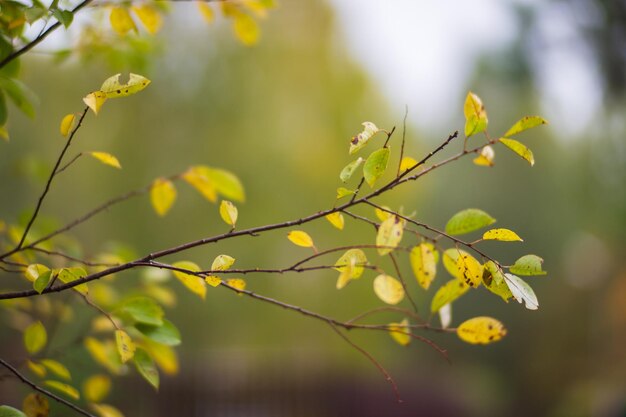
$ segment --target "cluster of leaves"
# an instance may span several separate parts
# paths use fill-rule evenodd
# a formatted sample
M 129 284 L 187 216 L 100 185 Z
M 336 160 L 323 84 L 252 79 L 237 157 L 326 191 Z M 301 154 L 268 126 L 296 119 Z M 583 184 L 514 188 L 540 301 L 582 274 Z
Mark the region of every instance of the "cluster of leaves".
M 75 14 L 90 4 L 93 0 L 81 0 L 72 8 L 63 7 L 55 0 L 48 5 L 38 0 L 27 3 L 11 0 L 3 0 L 0 4 L 0 139 L 9 140 L 9 132 L 6 125 L 8 120 L 7 97 L 22 112 L 32 118 L 35 113 L 36 96 L 19 79 L 20 60 L 19 56 L 44 39 L 47 34 L 58 27 L 69 28 L 73 22 Z M 74 50 L 87 59 L 93 56 L 112 55 L 112 60 L 125 48 L 130 50 L 129 54 L 137 55 L 149 46 L 140 36 L 140 26 L 150 36 L 158 33 L 162 29 L 164 16 L 169 11 L 169 3 L 155 0 L 142 0 L 137 2 L 127 2 L 113 3 L 107 6 L 109 27 L 101 29 L 99 20 L 86 24 L 81 29 L 79 44 Z M 250 46 L 256 44 L 260 38 L 259 18 L 265 18 L 269 10 L 275 7 L 274 0 L 237 0 L 233 1 L 220 1 L 214 6 L 205 1 L 197 1 L 198 13 L 207 23 L 215 21 L 217 12 L 232 23 L 233 32 L 242 44 Z M 72 49 L 63 49 L 55 54 L 60 59 L 66 59 L 71 53 Z M 40 32 L 33 38 L 27 35 L 33 27 Z

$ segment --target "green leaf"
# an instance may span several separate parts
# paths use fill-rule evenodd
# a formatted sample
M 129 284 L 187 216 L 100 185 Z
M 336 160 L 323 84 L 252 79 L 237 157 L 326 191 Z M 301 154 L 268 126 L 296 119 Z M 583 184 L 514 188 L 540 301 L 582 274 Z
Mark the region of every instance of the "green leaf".
M 547 121 L 542 118 L 538 116 L 526 116 L 514 124 L 504 135 L 504 137 L 509 137 L 522 132 L 528 129 L 548 123 Z
M 445 305 L 451 303 L 463 295 L 468 291 L 470 287 L 463 282 L 457 279 L 454 279 L 449 281 L 444 285 L 438 289 L 433 298 L 431 304 L 431 312 L 435 313 Z
M 478 96 L 471 92 L 468 92 L 464 106 L 464 114 L 466 119 L 465 128 L 465 136 L 469 137 L 475 134 L 480 133 L 486 130 L 488 123 L 487 113 L 481 100 Z
M 51 10 L 53 15 L 66 29 L 70 26 L 73 21 L 74 16 L 72 12 L 68 10 L 61 10 L 57 8 L 58 9 Z
M 359 158 L 353 161 L 344 167 L 341 172 L 339 176 L 341 181 L 345 183 L 349 180 L 358 167 L 365 161 L 362 157 L 359 157 Z
M 2 405 L 1 407 L 0 405 L 0 417 L 28 417 L 23 412 L 12 407 L 6 405 Z
M 62 393 L 75 400 L 80 400 L 80 395 L 77 389 L 67 384 L 57 381 L 49 380 L 45 380 L 44 384 Z
M 48 270 L 49 271 L 44 272 L 38 276 L 36 280 L 33 283 L 33 287 L 40 295 L 43 291 L 48 285 L 51 279 L 52 275 L 52 271 Z
M 436 275 L 436 268 L 438 253 L 434 246 L 430 243 L 421 243 L 420 245 L 413 247 L 410 253 L 410 263 L 415 277 L 418 283 L 423 289 L 427 290 L 434 279 Z
M 539 306 L 537 298 L 532 288 L 524 281 L 520 278 L 512 274 L 507 273 L 505 276 L 505 280 L 513 296 L 520 304 L 524 303 L 527 309 L 533 310 L 537 310 Z
M 364 130 L 360 133 L 352 138 L 350 142 L 350 147 L 349 154 L 353 154 L 365 146 L 368 142 L 374 135 L 380 131 L 374 123 L 370 122 L 365 122 L 361 124 L 364 126 Z
M 544 271 L 543 272 L 542 267 L 543 259 L 538 256 L 532 254 L 523 256 L 517 260 L 514 265 L 509 268 L 509 271 L 512 273 L 524 276 L 546 275 L 548 273 Z
M 42 274 L 50 270 L 48 267 L 42 264 L 32 264 L 27 267 L 27 268 L 24 273 L 25 277 L 30 281 L 33 282 Z
M 160 326 L 163 324 L 164 311 L 155 301 L 148 297 L 138 296 L 124 301 L 118 310 L 118 312 L 130 316 L 135 322 L 149 325 Z
M 375 151 L 368 157 L 364 165 L 363 170 L 364 177 L 369 186 L 373 187 L 377 179 L 381 177 L 386 169 L 388 163 L 390 152 L 390 148 L 383 148 Z
M 31 24 L 45 16 L 47 14 L 48 10 L 40 5 L 34 3 L 32 7 L 29 8 L 25 11 L 24 16 L 29 24 Z
M 514 152 L 525 160 L 532 166 L 534 165 L 534 157 L 532 151 L 522 143 L 513 139 L 500 138 L 499 141 Z
M 16 107 L 26 115 L 32 119 L 35 115 L 35 111 L 32 103 L 37 101 L 35 94 L 24 84 L 19 80 L 0 77 L 0 89 L 4 90 Z
M 159 326 L 153 326 L 137 323 L 134 327 L 147 337 L 152 340 L 159 343 L 170 346 L 175 346 L 181 344 L 181 337 L 179 331 L 174 324 L 163 318 L 163 325 Z
M 41 322 L 37 321 L 26 328 L 24 335 L 24 344 L 26 349 L 31 355 L 35 354 L 45 347 L 47 340 L 47 333 L 45 328 Z
M 484 211 L 477 209 L 466 209 L 455 214 L 447 223 L 445 229 L 446 233 L 453 235 L 459 235 L 468 233 L 485 227 L 497 221 Z
M 154 361 L 145 350 L 141 348 L 137 348 L 133 360 L 135 364 L 137 370 L 144 379 L 158 391 L 159 385 L 159 375 L 158 370 Z
M 73 267 L 69 268 L 63 268 L 59 271 L 58 275 L 58 279 L 64 283 L 69 283 L 79 279 L 83 277 L 87 276 L 87 272 L 81 267 Z M 88 288 L 87 283 L 83 283 L 71 288 L 74 290 L 84 295 L 88 294 Z

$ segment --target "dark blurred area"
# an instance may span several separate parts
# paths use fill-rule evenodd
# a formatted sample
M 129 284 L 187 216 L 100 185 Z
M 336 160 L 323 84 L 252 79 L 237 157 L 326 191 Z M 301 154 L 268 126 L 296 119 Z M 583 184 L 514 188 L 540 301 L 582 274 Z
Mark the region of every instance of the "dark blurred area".
M 397 382 L 403 403 L 398 403 L 385 377 L 363 356 L 343 341 L 325 324 L 267 304 L 211 287 L 203 303 L 172 280 L 179 302 L 166 313 L 182 332 L 179 375 L 164 375 L 158 394 L 135 375 L 117 378 L 110 402 L 130 416 L 481 416 L 626 417 L 626 3 L 620 1 L 509 2 L 520 34 L 508 48 L 476 56 L 472 79 L 449 109 L 456 121 L 435 138 L 407 118 L 406 153 L 419 160 L 451 132 L 463 129 L 462 101 L 468 89 L 479 93 L 489 113 L 490 132 L 503 132 L 522 116 L 537 114 L 554 102 L 544 98 L 545 66 L 566 80 L 569 68 L 555 67 L 545 55 L 562 51 L 588 60 L 598 79 L 600 103 L 591 124 L 573 131 L 565 118 L 521 136 L 538 160 L 533 169 L 507 150 L 496 147 L 496 166 L 488 170 L 463 159 L 375 201 L 417 214 L 418 220 L 441 228 L 454 213 L 468 207 L 482 208 L 525 239 L 522 244 L 485 243 L 484 249 L 506 264 L 529 252 L 543 257 L 548 276 L 527 279 L 539 297 L 540 310 L 531 312 L 513 301 L 507 304 L 481 289 L 454 303 L 453 325 L 478 315 L 494 316 L 507 324 L 508 336 L 496 344 L 476 347 L 462 343 L 455 335 L 423 334 L 449 350 L 450 363 L 425 344 L 415 341 L 405 349 L 386 334 L 352 331 L 348 335 L 384 365 Z M 239 228 L 297 218 L 333 206 L 339 171 L 348 163 L 347 143 L 367 119 L 384 128 L 398 127 L 392 147 L 398 148 L 404 114 L 397 114 L 338 33 L 332 2 L 282 1 L 262 24 L 262 42 L 252 49 L 238 44 L 225 24 L 209 27 L 196 21 L 191 4 L 174 4 L 152 59 L 145 62 L 93 58 L 88 64 L 72 60 L 54 66 L 46 56 L 32 54 L 23 64 L 24 80 L 40 97 L 35 123 L 12 112 L 12 140 L 0 154 L 2 219 L 17 219 L 30 209 L 61 146 L 57 124 L 64 114 L 81 109 L 81 98 L 116 70 L 141 73 L 153 81 L 143 94 L 107 104 L 97 117 L 88 116 L 74 149 L 111 152 L 119 158 L 124 169 L 119 172 L 83 159 L 56 183 L 43 215 L 62 225 L 104 201 L 199 163 L 235 171 L 246 187 L 247 202 L 239 207 Z M 154 214 L 145 196 L 110 210 L 73 232 L 84 244 L 86 255 L 123 242 L 138 255 L 225 231 L 216 208 L 181 184 L 176 206 L 163 220 Z M 334 273 L 322 271 L 308 274 L 246 276 L 249 290 L 345 320 L 381 305 L 364 278 L 337 292 Z M 165 261 L 189 259 L 205 265 L 222 252 L 236 258 L 238 267 L 286 267 L 309 252 L 291 245 L 281 231 L 196 249 Z M 373 241 L 372 230 L 350 220 L 341 234 L 324 221 L 303 227 L 320 248 Z M 79 346 L 63 347 L 90 325 L 91 313 L 79 317 L 52 342 L 81 380 L 90 364 Z M 430 292 L 417 287 L 405 256 L 401 267 L 422 312 L 427 311 L 434 291 L 448 279 L 442 267 Z M 2 322 L 0 353 L 7 359 L 20 359 L 20 334 Z M 16 404 L 25 388 L 0 372 L 0 403 Z M 570 22 L 565 36 L 551 36 L 551 15 Z M 120 292 L 140 274 L 122 273 Z M 384 313 L 375 322 L 400 321 L 398 314 Z M 80 308 L 83 301 L 55 295 Z M 70 415 L 57 406 L 54 416 Z

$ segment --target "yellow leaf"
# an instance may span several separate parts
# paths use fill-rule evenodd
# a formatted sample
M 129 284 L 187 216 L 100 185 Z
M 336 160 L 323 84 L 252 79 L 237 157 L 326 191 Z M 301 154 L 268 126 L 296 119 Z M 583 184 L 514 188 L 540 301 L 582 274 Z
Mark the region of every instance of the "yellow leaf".
M 501 228 L 497 229 L 493 229 L 486 231 L 483 235 L 483 239 L 486 240 L 510 241 L 523 241 L 516 233 L 508 229 Z
M 414 167 L 417 163 L 417 162 L 414 158 L 410 157 L 403 157 L 400 164 L 400 173 L 401 173 L 409 169 Z
M 481 166 L 486 166 L 490 167 L 494 165 L 493 161 L 495 156 L 495 152 L 491 146 L 486 146 L 482 148 L 481 152 L 478 157 L 473 160 L 474 164 Z
M 212 9 L 207 3 L 203 1 L 198 1 L 197 4 L 199 10 L 202 16 L 207 23 L 211 23 L 214 21 L 215 17 L 214 11 Z
M 159 12 L 151 4 L 145 3 L 139 6 L 134 6 L 132 9 L 140 20 L 148 32 L 153 35 L 157 33 L 162 26 L 162 18 Z
M 223 271 L 227 270 L 234 264 L 235 260 L 235 259 L 227 255 L 221 254 L 223 255 L 218 255 L 214 260 L 212 264 L 211 269 L 213 271 Z
M 110 22 L 112 27 L 120 36 L 124 35 L 131 30 L 138 32 L 134 22 L 131 17 L 127 9 L 120 7 L 112 7 L 110 15 Z
M 406 318 L 399 323 L 390 323 L 388 326 L 390 336 L 399 344 L 403 346 L 407 346 L 411 341 L 411 337 L 408 333 L 410 332 L 409 323 Z
M 471 287 L 475 288 L 475 287 L 479 286 L 482 281 L 483 269 L 482 265 L 478 262 L 475 258 L 468 254 L 462 254 L 457 257 L 456 264 L 457 268 L 461 275 L 464 282 Z
M 31 371 L 39 377 L 42 378 L 47 374 L 47 370 L 46 369 L 43 365 L 27 360 L 27 365 Z
M 175 201 L 177 196 L 176 189 L 170 180 L 163 178 L 157 178 L 152 185 L 150 193 L 151 202 L 154 209 L 159 216 L 164 216 L 169 210 Z
M 113 343 L 110 341 L 104 343 L 92 337 L 86 337 L 84 341 L 84 345 L 87 350 L 95 361 L 107 369 L 112 373 L 119 376 L 122 372 L 122 366 Z
M 43 359 L 39 362 L 53 373 L 59 377 L 63 379 L 69 380 L 71 379 L 71 375 L 68 369 L 62 364 L 57 361 L 50 359 Z
M 112 383 L 111 380 L 107 375 L 99 375 L 94 375 L 88 378 L 83 385 L 83 393 L 87 401 L 94 402 L 100 402 L 109 394 Z
M 336 289 L 342 289 L 347 285 L 349 281 L 356 277 L 354 272 L 356 267 L 356 262 L 354 258 L 350 258 L 348 262 L 349 262 L 341 271 L 336 284 Z
M 5 126 L 0 126 L 0 138 L 7 142 L 9 141 L 10 137 L 9 133 Z
M 526 116 L 514 124 L 504 135 L 504 137 L 509 137 L 522 132 L 526 130 L 540 125 L 547 124 L 546 120 L 538 116 Z
M 466 119 L 465 128 L 465 136 L 469 137 L 475 134 L 483 132 L 487 128 L 488 120 L 486 111 L 480 98 L 472 92 L 468 92 L 464 106 L 464 114 Z
M 104 102 L 108 99 L 105 93 L 101 91 L 96 91 L 89 94 L 83 98 L 83 102 L 97 115 Z
M 220 285 L 222 281 L 219 277 L 210 275 L 209 275 L 205 277 L 205 282 L 213 287 L 216 287 Z
M 337 260 L 334 266 L 334 269 L 342 273 L 349 269 L 350 273 L 348 277 L 350 279 L 357 279 L 362 275 L 364 271 L 364 267 L 367 263 L 367 259 L 365 253 L 360 249 L 349 249 Z
M 325 217 L 334 227 L 340 230 L 343 230 L 344 226 L 344 218 L 341 212 L 335 212 L 327 215 Z
M 507 332 L 502 323 L 494 318 L 488 317 L 475 317 L 464 322 L 457 328 L 457 335 L 464 341 L 471 344 L 487 344 L 498 341 L 504 337 Z
M 300 230 L 296 230 L 288 233 L 287 237 L 290 241 L 296 245 L 303 247 L 313 247 L 314 245 L 312 238 L 305 232 Z
M 116 330 L 115 335 L 117 350 L 120 356 L 122 363 L 126 363 L 128 361 L 133 358 L 136 349 L 135 345 L 129 335 L 125 331 L 121 330 Z
M 355 191 L 347 189 L 348 188 L 342 187 L 338 187 L 336 193 L 336 199 L 338 199 L 351 195 L 355 194 Z
M 531 150 L 519 141 L 512 139 L 501 138 L 499 141 L 514 152 L 524 159 L 532 166 L 533 166 L 535 162 L 534 160 L 534 156 Z
M 141 75 L 130 73 L 129 80 L 126 84 L 121 84 L 119 80 L 120 75 L 119 73 L 110 77 L 104 81 L 100 89 L 100 91 L 106 95 L 106 98 L 115 98 L 124 97 L 138 93 L 147 87 L 151 81 Z
M 390 210 L 390 208 L 386 206 L 382 206 L 383 210 L 379 209 L 380 208 L 375 208 L 375 214 L 378 219 L 382 222 L 383 222 L 392 216 L 392 214 L 388 211 L 384 211 L 387 210 Z
M 410 263 L 414 274 L 419 285 L 427 291 L 436 274 L 436 250 L 432 244 L 428 243 L 423 243 L 411 249 L 410 256 Z
M 201 277 L 178 271 L 173 271 L 175 277 L 181 281 L 190 291 L 204 299 L 206 295 L 206 288 L 205 281 Z M 200 271 L 200 269 L 195 263 L 187 261 L 180 261 L 171 265 L 174 267 L 194 272 Z
M 246 286 L 246 282 L 242 279 L 238 278 L 231 278 L 226 281 L 227 284 L 232 287 L 238 290 L 245 290 Z
M 108 153 L 104 152 L 103 152 L 91 151 L 93 152 L 88 152 L 90 155 L 104 164 L 116 168 L 121 169 L 121 166 L 118 159 L 114 156 Z
M 49 414 L 49 404 L 47 399 L 42 395 L 38 393 L 31 393 L 25 397 L 22 405 L 22 409 L 24 413 L 27 417 L 47 417 Z
M 405 292 L 402 283 L 389 275 L 381 274 L 374 279 L 373 284 L 375 294 L 385 303 L 393 305 L 397 304 L 404 299 Z
M 182 176 L 183 179 L 192 186 L 209 201 L 215 203 L 217 200 L 217 191 L 215 186 L 207 175 L 206 170 L 202 167 L 190 167 Z
M 41 350 L 45 346 L 47 342 L 47 333 L 45 328 L 41 322 L 37 321 L 26 328 L 23 338 L 26 349 L 30 354 L 35 354 Z
M 236 36 L 243 44 L 247 46 L 251 46 L 257 43 L 259 39 L 260 35 L 260 30 L 258 25 L 256 21 L 250 16 L 244 13 L 237 13 L 233 18 L 233 28 Z
M 179 367 L 178 358 L 175 351 L 172 347 L 146 339 L 143 343 L 145 348 L 159 368 L 166 374 L 171 375 L 178 373 Z
M 99 417 L 124 417 L 124 415 L 116 408 L 110 405 L 106 404 L 90 404 L 90 406 Z
M 391 216 L 381 223 L 378 230 L 376 240 L 376 244 L 379 255 L 385 255 L 393 251 L 399 244 L 402 238 L 405 221 L 397 216 Z
M 56 381 L 50 380 L 45 380 L 44 384 L 62 393 L 75 400 L 79 400 L 80 396 L 79 392 L 73 387 L 67 384 Z
M 73 126 L 75 119 L 75 115 L 73 114 L 67 114 L 62 120 L 60 126 L 60 132 L 62 136 L 68 136 Z
M 237 220 L 238 214 L 238 210 L 236 206 L 231 202 L 226 200 L 222 200 L 219 208 L 219 212 L 221 217 L 223 221 L 234 228 Z

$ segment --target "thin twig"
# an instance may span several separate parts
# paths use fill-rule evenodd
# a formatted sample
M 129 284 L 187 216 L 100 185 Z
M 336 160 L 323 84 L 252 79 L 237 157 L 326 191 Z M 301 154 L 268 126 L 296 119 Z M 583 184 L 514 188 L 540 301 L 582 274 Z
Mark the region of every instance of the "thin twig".
M 408 105 L 405 105 L 405 112 L 403 120 L 402 140 L 401 144 L 400 157 L 398 164 L 397 175 L 398 177 L 400 174 L 400 167 L 401 167 L 404 154 L 405 141 L 406 131 L 406 122 L 408 114 Z
M 354 317 L 345 323 L 354 323 L 370 315 L 375 314 L 381 312 L 388 312 L 388 311 L 401 313 L 411 317 L 421 322 L 424 322 L 421 318 L 417 313 L 405 308 L 392 306 L 385 306 L 381 307 L 366 311 Z
M 47 255 L 60 257 L 70 261 L 75 262 L 82 264 L 86 266 L 97 267 L 112 267 L 120 264 L 114 263 L 99 263 L 87 261 L 79 258 L 74 257 L 58 251 L 54 251 L 48 250 L 38 247 L 29 245 L 29 246 L 22 249 L 26 250 L 30 250 L 42 253 Z
M 395 270 L 399 280 L 400 280 L 406 296 L 413 308 L 416 314 L 417 312 L 418 314 L 418 309 L 417 305 L 412 298 L 409 291 L 408 290 L 406 282 L 403 277 L 398 264 L 394 255 L 392 251 L 391 253 L 390 251 L 389 256 L 392 261 Z
M 56 401 L 87 417 L 96 417 L 96 416 L 79 407 L 68 401 L 37 385 L 28 379 L 20 373 L 17 369 L 7 362 L 0 358 L 0 364 L 2 365 L 10 371 L 20 380 L 25 384 L 29 386 L 34 390 L 39 392 Z

